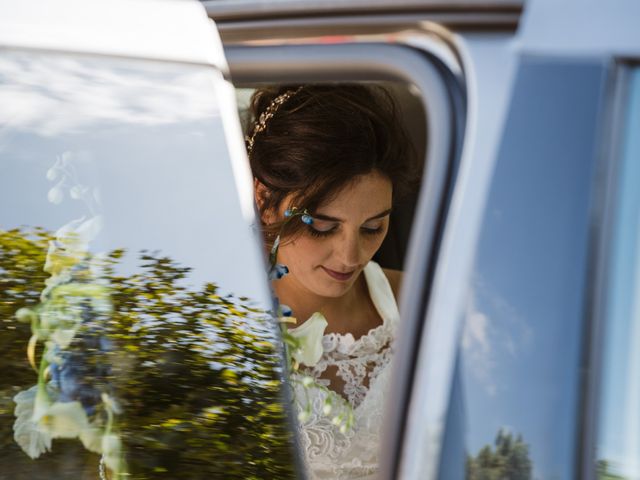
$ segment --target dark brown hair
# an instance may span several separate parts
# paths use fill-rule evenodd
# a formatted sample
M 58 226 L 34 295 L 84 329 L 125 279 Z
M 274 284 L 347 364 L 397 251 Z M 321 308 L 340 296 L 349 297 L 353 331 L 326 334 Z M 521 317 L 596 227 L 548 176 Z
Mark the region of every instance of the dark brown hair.
M 249 157 L 254 177 L 266 187 L 266 193 L 259 203 L 260 214 L 269 211 L 277 212 L 285 198 L 292 195 L 290 206 L 307 209 L 313 214 L 318 207 L 330 200 L 358 177 L 376 171 L 387 177 L 392 182 L 394 204 L 414 187 L 416 179 L 415 153 L 398 115 L 398 109 L 391 95 L 382 87 L 357 84 L 337 84 L 333 85 L 306 85 L 282 104 L 271 118 L 267 120 L 265 129 L 255 134 Z M 254 133 L 256 121 L 276 97 L 288 91 L 297 90 L 298 85 L 257 89 L 251 97 L 249 137 Z M 280 229 L 282 222 L 263 226 L 266 235 L 272 239 Z M 284 237 L 297 232 L 303 223 L 288 222 Z

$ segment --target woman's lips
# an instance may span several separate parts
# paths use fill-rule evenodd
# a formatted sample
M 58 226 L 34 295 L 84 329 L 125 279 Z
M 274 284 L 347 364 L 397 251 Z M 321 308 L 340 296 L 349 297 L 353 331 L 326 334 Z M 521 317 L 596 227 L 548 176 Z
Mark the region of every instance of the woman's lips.
M 341 281 L 346 281 L 350 279 L 353 275 L 355 271 L 356 270 L 349 272 L 345 273 L 334 271 L 323 266 L 322 265 L 322 269 L 331 277 L 336 280 Z

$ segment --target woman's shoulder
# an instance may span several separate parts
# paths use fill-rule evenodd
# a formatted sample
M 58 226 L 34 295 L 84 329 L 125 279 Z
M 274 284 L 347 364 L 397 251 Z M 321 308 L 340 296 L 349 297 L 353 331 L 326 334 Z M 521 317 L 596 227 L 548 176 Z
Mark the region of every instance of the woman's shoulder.
M 382 268 L 383 271 L 388 280 L 396 300 L 397 302 L 399 299 L 399 294 L 402 282 L 403 276 L 403 272 L 399 270 L 390 269 L 386 268 Z

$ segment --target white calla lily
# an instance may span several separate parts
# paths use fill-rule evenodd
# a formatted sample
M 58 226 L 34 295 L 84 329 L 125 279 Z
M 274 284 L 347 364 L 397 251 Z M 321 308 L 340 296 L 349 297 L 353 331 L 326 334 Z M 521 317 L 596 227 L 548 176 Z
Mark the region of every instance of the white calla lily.
M 320 359 L 323 352 L 322 339 L 326 328 L 328 324 L 324 316 L 319 312 L 315 312 L 310 318 L 297 328 L 289 330 L 289 333 L 299 341 L 299 348 L 291 353 L 295 361 L 310 367 L 314 366 Z
M 46 412 L 39 419 L 33 418 L 37 421 L 39 428 L 45 431 L 53 438 L 75 438 L 90 427 L 87 416 L 80 402 L 74 401 L 72 402 L 56 402 L 50 405 Z
M 27 455 L 33 459 L 38 458 L 41 454 L 51 450 L 52 442 L 52 437 L 46 432 L 41 431 L 33 420 L 36 396 L 39 387 L 35 384 L 34 386 L 15 395 L 14 400 L 16 406 L 14 411 L 16 418 L 13 426 L 14 434 L 14 439 Z M 41 404 L 40 408 L 47 408 L 46 404 Z M 40 399 L 41 403 L 43 399 L 41 395 Z

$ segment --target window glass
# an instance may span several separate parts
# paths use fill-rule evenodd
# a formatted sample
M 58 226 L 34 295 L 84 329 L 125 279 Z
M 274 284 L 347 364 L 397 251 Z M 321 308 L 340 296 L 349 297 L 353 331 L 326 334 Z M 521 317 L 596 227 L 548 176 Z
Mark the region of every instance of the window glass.
M 577 412 L 579 408 L 579 370 L 589 226 L 589 206 L 594 170 L 594 151 L 603 79 L 602 67 L 586 63 L 549 62 L 531 58 L 522 61 L 519 68 L 483 222 L 470 286 L 449 410 L 440 478 L 452 478 L 452 472 L 461 472 L 463 464 L 469 479 L 501 478 L 520 479 L 545 478 L 572 478 Z
M 260 242 L 238 200 L 217 98 L 222 79 L 218 71 L 197 66 L 5 51 L 0 56 L 0 356 L 3 372 L 0 381 L 0 458 L 4 478 L 97 478 L 100 469 L 107 478 L 289 478 L 292 474 L 291 440 L 280 389 L 282 370 L 277 330 L 266 311 L 271 308 Z
M 600 430 L 597 443 L 598 477 L 602 479 L 634 479 L 640 477 L 640 305 L 640 192 L 638 185 L 640 173 L 640 69 L 635 68 L 630 77 L 629 98 L 625 121 L 622 146 L 622 156 L 618 174 L 612 247 L 610 259 L 610 282 L 607 294 L 608 300 L 604 328 L 602 383 L 600 406 Z

